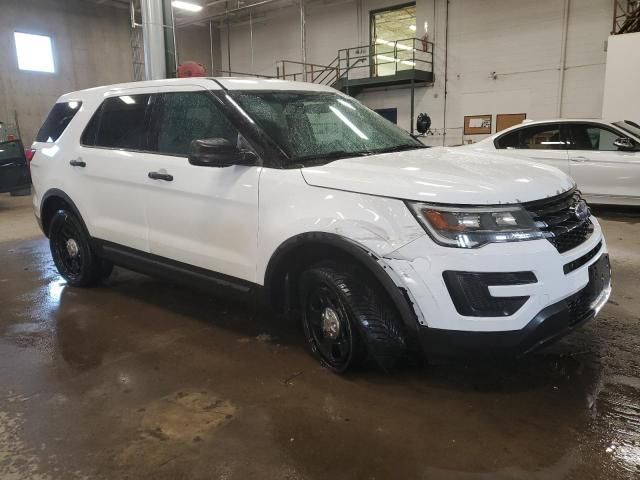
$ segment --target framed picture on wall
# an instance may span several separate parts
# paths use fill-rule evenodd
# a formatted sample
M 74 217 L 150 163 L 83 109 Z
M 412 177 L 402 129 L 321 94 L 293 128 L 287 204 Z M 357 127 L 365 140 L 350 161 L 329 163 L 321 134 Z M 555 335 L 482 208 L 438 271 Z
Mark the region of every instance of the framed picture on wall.
M 515 125 L 522 123 L 527 117 L 526 113 L 516 113 L 514 114 L 497 114 L 496 119 L 496 133 L 503 130 Z
M 463 134 L 465 135 L 488 134 L 492 133 L 492 114 L 487 114 L 485 115 L 472 115 L 464 116 L 464 129 Z

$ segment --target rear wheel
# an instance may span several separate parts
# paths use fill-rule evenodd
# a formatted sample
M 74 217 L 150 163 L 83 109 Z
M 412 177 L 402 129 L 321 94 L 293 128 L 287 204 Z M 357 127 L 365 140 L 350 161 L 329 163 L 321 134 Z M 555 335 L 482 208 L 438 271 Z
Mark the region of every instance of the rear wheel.
M 65 210 L 58 210 L 51 221 L 49 230 L 50 248 L 54 262 L 60 274 L 71 286 L 84 287 L 95 285 L 106 279 L 110 275 L 113 268 L 112 264 L 100 258 L 92 251 L 89 237 L 79 220 L 74 214 Z
M 332 263 L 325 263 L 310 268 L 302 273 L 300 277 L 298 298 L 305 337 L 312 352 L 323 365 L 337 373 L 341 373 L 355 366 L 369 363 L 384 369 L 389 369 L 399 364 L 406 357 L 406 347 L 404 337 L 397 314 L 384 293 L 362 270 L 356 267 L 345 268 Z

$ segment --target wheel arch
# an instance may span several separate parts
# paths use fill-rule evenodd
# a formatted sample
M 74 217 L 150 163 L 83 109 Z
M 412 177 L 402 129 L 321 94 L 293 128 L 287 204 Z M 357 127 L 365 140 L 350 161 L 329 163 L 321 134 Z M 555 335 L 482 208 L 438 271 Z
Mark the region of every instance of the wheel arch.
M 66 207 L 72 211 L 77 217 L 81 224 L 84 230 L 88 233 L 88 230 L 81 214 L 75 203 L 73 201 L 66 193 L 59 189 L 53 188 L 47 191 L 42 197 L 40 211 L 40 218 L 43 232 L 48 239 L 49 233 L 49 229 L 51 221 L 56 212 L 62 208 Z
M 292 237 L 283 242 L 275 251 L 269 261 L 265 272 L 264 283 L 267 298 L 276 311 L 286 312 L 290 309 L 291 305 L 288 295 L 290 283 L 296 279 L 288 277 L 292 273 L 296 274 L 302 271 L 303 266 L 325 259 L 349 260 L 353 261 L 370 273 L 387 294 L 400 316 L 408 332 L 417 333 L 418 327 L 418 320 L 407 291 L 404 287 L 397 285 L 388 271 L 390 267 L 385 264 L 380 257 L 362 245 L 352 240 L 336 234 L 324 232 L 307 232 Z

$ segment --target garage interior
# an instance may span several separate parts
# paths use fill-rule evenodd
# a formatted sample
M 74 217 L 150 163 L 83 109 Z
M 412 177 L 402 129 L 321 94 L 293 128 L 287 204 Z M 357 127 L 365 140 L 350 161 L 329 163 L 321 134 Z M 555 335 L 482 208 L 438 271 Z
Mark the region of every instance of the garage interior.
M 35 221 L 30 195 L 0 194 L 0 479 L 168 478 L 237 479 L 638 479 L 640 471 L 640 208 L 591 205 L 606 235 L 613 272 L 613 296 L 597 318 L 548 348 L 507 362 L 458 360 L 412 365 L 388 373 L 365 368 L 340 377 L 323 368 L 305 351 L 299 326 L 267 310 L 117 268 L 105 288 L 78 289 L 67 286 L 52 262 L 48 242 Z M 324 84 L 350 95 L 412 134 L 419 113 L 427 113 L 432 123 L 422 142 L 431 147 L 470 145 L 526 119 L 640 119 L 640 2 L 629 0 L 415 0 L 237 0 L 1 0 L 0 11 L 0 141 L 30 146 L 55 100 L 64 93 L 102 85 L 189 75 L 274 78 Z

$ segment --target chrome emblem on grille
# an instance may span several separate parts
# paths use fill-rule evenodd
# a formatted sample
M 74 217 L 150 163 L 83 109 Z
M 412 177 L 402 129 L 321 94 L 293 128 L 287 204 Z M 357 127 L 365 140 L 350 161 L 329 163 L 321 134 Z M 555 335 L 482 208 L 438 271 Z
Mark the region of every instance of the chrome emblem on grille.
M 574 207 L 572 207 L 573 213 L 578 220 L 583 221 L 587 219 L 590 215 L 590 209 L 584 200 L 580 200 L 580 201 L 576 203 Z

